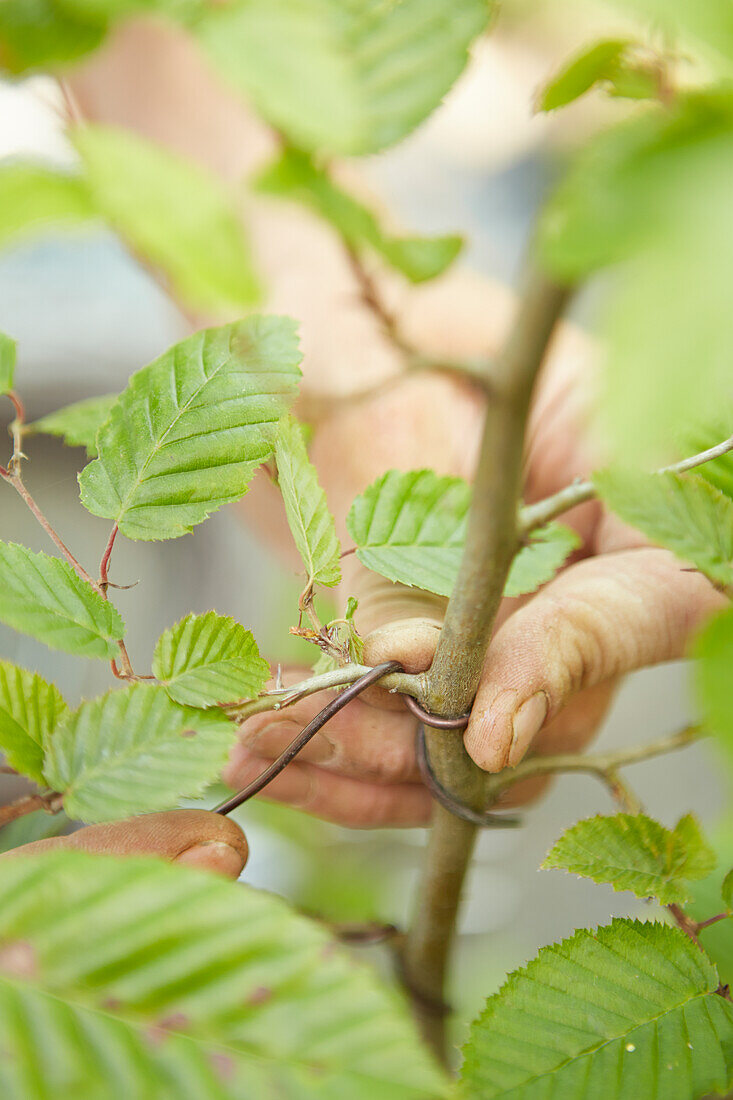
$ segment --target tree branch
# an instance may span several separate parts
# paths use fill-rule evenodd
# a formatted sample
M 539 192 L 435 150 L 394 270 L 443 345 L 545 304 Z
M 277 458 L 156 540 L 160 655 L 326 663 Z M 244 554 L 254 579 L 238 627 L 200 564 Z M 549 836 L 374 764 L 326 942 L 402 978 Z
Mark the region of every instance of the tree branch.
M 488 799 L 493 802 L 508 789 L 517 783 L 540 776 L 559 773 L 582 773 L 594 775 L 611 786 L 617 780 L 617 772 L 621 768 L 687 747 L 705 736 L 704 731 L 698 726 L 689 726 L 671 736 L 627 749 L 605 754 L 562 754 L 528 757 L 513 768 L 506 768 L 501 772 L 489 777 L 486 786 Z
M 352 248 L 345 246 L 350 265 L 358 285 L 363 303 L 374 315 L 387 339 L 403 357 L 405 373 L 413 373 L 423 371 L 438 371 L 457 374 L 485 389 L 490 389 L 491 380 L 488 360 L 454 360 L 448 357 L 428 356 L 412 345 L 403 335 L 396 317 L 384 304 L 375 280 L 364 264 L 357 252 Z M 384 392 L 385 382 L 348 396 L 349 402 Z M 403 379 L 404 373 L 389 380 L 388 385 Z
M 21 817 L 41 809 L 52 814 L 58 813 L 62 808 L 62 797 L 56 792 L 49 792 L 42 794 L 35 794 L 27 795 L 8 804 L 0 807 L 0 828 Z
M 370 667 L 354 663 L 350 663 L 342 667 L 307 679 L 291 686 L 271 690 L 254 699 L 242 703 L 228 704 L 223 708 L 230 717 L 243 721 L 256 714 L 266 711 L 283 709 L 314 693 L 341 687 L 351 684 L 370 671 Z M 392 692 L 398 692 L 411 695 L 419 699 L 423 695 L 424 674 L 391 673 L 381 678 L 380 687 Z
M 516 783 L 543 775 L 574 772 L 594 775 L 607 787 L 612 797 L 623 812 L 636 815 L 643 812 L 643 805 L 635 793 L 620 777 L 618 772 L 620 768 L 686 747 L 706 735 L 698 726 L 690 726 L 669 737 L 629 749 L 611 753 L 586 756 L 579 754 L 561 754 L 543 757 L 530 757 L 512 769 L 507 769 L 489 779 L 488 792 L 492 800 Z M 675 902 L 665 906 L 679 928 L 703 951 L 697 935 L 701 930 L 728 915 L 721 914 L 698 923 Z
M 501 357 L 493 365 L 480 455 L 475 480 L 465 548 L 456 585 L 449 602 L 435 657 L 427 676 L 426 704 L 429 710 L 444 717 L 465 714 L 475 697 L 487 648 L 511 562 L 519 546 L 517 519 L 527 414 L 534 383 L 552 335 L 568 299 L 568 291 L 532 271 L 521 299 L 515 322 Z M 405 941 L 402 959 L 402 980 L 411 994 L 427 1039 L 439 1055 L 445 1057 L 444 984 L 464 878 L 472 852 L 477 827 L 457 818 L 438 805 L 435 810 L 423 876 L 413 921 Z M 462 801 L 478 811 L 485 806 L 485 776 L 464 751 L 461 733 L 426 729 L 426 744 L 433 769 L 441 784 Z
M 546 524 L 571 509 L 596 497 L 596 490 L 593 482 L 579 479 L 558 492 L 532 505 L 520 509 L 519 526 L 520 532 L 524 537 L 533 530 Z M 733 451 L 733 436 L 715 446 L 681 461 L 661 468 L 657 473 L 684 473 Z

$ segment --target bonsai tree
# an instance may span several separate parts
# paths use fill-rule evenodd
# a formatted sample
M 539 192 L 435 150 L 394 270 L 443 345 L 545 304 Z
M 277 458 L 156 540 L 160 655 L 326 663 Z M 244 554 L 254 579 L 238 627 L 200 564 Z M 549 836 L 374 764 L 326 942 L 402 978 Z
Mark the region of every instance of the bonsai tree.
M 537 109 L 553 112 L 587 94 L 612 96 L 620 118 L 579 151 L 542 212 L 504 345 L 477 355 L 462 352 L 458 309 L 449 354 L 431 352 L 389 300 L 390 277 L 417 285 L 441 278 L 462 250 L 459 236 L 407 237 L 349 183 L 341 161 L 380 151 L 408 135 L 443 99 L 493 15 L 483 0 L 355 0 L 347 6 L 287 0 L 129 0 L 2 0 L 0 59 L 12 78 L 47 70 L 60 81 L 77 162 L 74 172 L 22 160 L 0 166 L 0 235 L 8 242 L 54 227 L 108 223 L 192 317 L 214 319 L 134 373 L 121 393 L 87 399 L 29 424 L 23 402 L 23 362 L 10 335 L 0 340 L 0 394 L 13 414 L 1 488 L 18 494 L 48 536 L 48 553 L 1 541 L 0 621 L 58 650 L 110 663 L 110 691 L 74 706 L 33 670 L 0 662 L 0 751 L 35 789 L 0 812 L 18 847 L 0 861 L 0 1079 L 8 1096 L 383 1097 L 669 1096 L 701 1099 L 733 1088 L 733 1008 L 716 939 L 733 909 L 733 878 L 689 812 L 670 827 L 648 817 L 626 778 L 625 766 L 712 736 L 728 754 L 733 738 L 729 659 L 733 644 L 733 440 L 730 418 L 727 159 L 733 149 L 733 103 L 728 84 L 733 49 L 727 5 L 628 1 L 637 29 L 588 44 L 541 88 Z M 321 445 L 293 414 L 301 376 L 298 318 L 260 312 L 268 281 L 243 228 L 235 190 L 194 160 L 106 118 L 93 93 L 112 51 L 164 40 L 247 103 L 279 138 L 249 193 L 315 213 L 326 225 L 397 370 L 366 380 L 359 395 L 326 394 L 331 470 L 360 446 L 381 467 L 380 439 L 394 427 L 380 412 L 373 436 L 354 437 L 352 411 L 398 385 L 428 380 L 458 435 L 435 457 L 444 467 L 462 449 L 465 470 L 394 465 L 350 495 L 349 470 L 319 478 Z M 354 713 L 356 695 L 380 685 L 371 750 L 379 786 L 360 746 L 310 808 L 356 824 L 432 822 L 413 920 L 402 935 L 376 929 L 392 946 L 400 994 L 337 945 L 330 931 L 273 896 L 202 873 L 202 866 L 238 876 L 248 850 L 227 812 L 318 763 L 311 739 Z M 656 900 L 653 913 L 575 932 L 511 974 L 472 1025 L 456 1082 L 447 1070 L 445 984 L 461 889 L 478 829 L 517 824 L 506 795 L 550 774 L 577 771 L 600 778 L 617 805 L 568 829 L 551 847 L 544 864 Z M 292 684 L 266 663 L 250 630 L 221 609 L 186 616 L 159 636 L 149 669 L 130 651 L 115 600 L 114 550 L 120 540 L 174 540 L 245 495 L 258 470 L 275 486 L 303 571 L 291 629 L 313 644 L 313 670 Z M 553 751 L 552 725 L 581 690 L 596 690 L 596 712 L 606 703 L 605 681 L 630 668 L 679 655 L 694 634 L 700 720 L 658 741 L 607 754 Z M 586 366 L 554 375 L 552 345 L 577 339 L 561 323 L 573 293 L 595 279 L 603 301 L 603 367 L 595 399 L 599 462 L 581 476 L 579 451 L 540 477 L 561 392 L 579 393 Z M 108 526 L 100 563 L 45 517 L 23 479 L 36 434 L 47 431 L 88 452 L 79 477 L 80 505 Z M 519 686 L 510 673 L 521 645 L 540 653 L 584 592 L 585 643 Z M 39 809 L 86 824 L 68 840 L 25 845 L 21 822 Z M 222 772 L 236 791 L 210 813 L 177 809 L 184 800 L 205 796 Z M 339 585 L 343 613 L 323 620 L 316 595 Z M 259 745 L 261 758 L 246 747 L 281 711 L 292 719 Z M 123 65 L 122 101 L 132 115 L 138 92 Z M 126 21 L 138 14 L 156 17 L 139 39 Z M 393 627 L 374 630 L 379 601 Z

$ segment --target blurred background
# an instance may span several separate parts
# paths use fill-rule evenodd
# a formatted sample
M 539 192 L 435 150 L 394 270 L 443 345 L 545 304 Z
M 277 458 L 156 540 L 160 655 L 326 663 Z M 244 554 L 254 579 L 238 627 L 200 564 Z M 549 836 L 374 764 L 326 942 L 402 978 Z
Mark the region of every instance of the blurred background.
M 592 37 L 592 17 L 587 8 L 564 5 L 562 22 L 549 7 L 530 39 L 516 35 L 508 17 L 497 35 L 479 43 L 472 64 L 440 110 L 405 143 L 362 164 L 369 183 L 410 230 L 429 232 L 462 231 L 470 241 L 464 261 L 477 270 L 512 284 L 535 212 L 573 144 L 611 109 L 592 95 L 562 115 L 562 124 L 531 111 L 536 91 L 570 49 Z M 19 341 L 19 387 L 32 419 L 79 398 L 122 389 L 128 376 L 190 330 L 185 319 L 110 233 L 50 237 L 0 253 L 0 328 Z M 589 777 L 565 777 L 527 814 L 524 829 L 484 833 L 467 888 L 453 998 L 461 1019 L 469 1018 L 506 972 L 532 955 L 538 946 L 585 926 L 640 909 L 631 898 L 560 873 L 536 870 L 550 844 L 573 820 L 611 808 L 606 792 Z M 289 657 L 283 645 L 297 597 L 298 578 L 281 570 L 232 509 L 218 514 L 188 537 L 161 544 L 121 542 L 114 567 L 120 582 L 141 582 L 115 599 L 129 627 L 129 645 L 137 664 L 148 662 L 156 636 L 187 611 L 215 608 L 250 626 L 268 657 Z M 252 847 L 245 879 L 335 920 L 371 918 L 405 924 L 425 838 L 421 830 L 349 832 L 265 803 L 251 804 L 239 813 Z M 632 675 L 622 687 L 600 738 L 603 750 L 650 740 L 682 727 L 694 711 L 686 668 L 678 663 Z M 649 811 L 669 825 L 690 808 L 708 825 L 718 820 L 725 796 L 714 757 L 705 747 L 635 766 L 628 774 Z M 89 547 L 88 560 L 100 556 L 108 527 L 79 507 L 76 474 L 86 460 L 83 452 L 39 436 L 30 443 L 26 479 L 33 494 L 71 547 Z M 58 92 L 50 81 L 36 77 L 18 85 L 0 85 L 0 155 L 35 153 L 65 164 L 70 155 L 63 138 Z M 108 687 L 107 665 L 55 653 L 0 626 L 0 654 L 57 682 L 70 702 Z M 0 489 L 0 537 L 44 549 L 43 535 L 12 491 Z M 582 299 L 575 310 L 581 325 L 593 314 L 593 303 Z M 0 802 L 13 795 L 13 780 L 0 775 Z

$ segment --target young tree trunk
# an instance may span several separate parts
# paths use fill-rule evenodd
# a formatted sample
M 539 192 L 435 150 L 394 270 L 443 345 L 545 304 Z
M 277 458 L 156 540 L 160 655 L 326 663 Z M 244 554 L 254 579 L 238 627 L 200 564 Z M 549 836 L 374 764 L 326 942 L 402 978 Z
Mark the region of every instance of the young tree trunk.
M 513 327 L 501 356 L 492 368 L 480 456 L 475 479 L 465 548 L 458 578 L 447 611 L 436 654 L 428 675 L 428 707 L 436 715 L 454 717 L 465 713 L 473 702 L 509 569 L 519 545 L 518 514 L 522 484 L 522 464 L 527 416 L 534 383 L 554 330 L 567 301 L 568 289 L 549 282 L 536 272 L 529 273 Z M 448 963 L 460 906 L 461 891 L 475 841 L 476 827 L 436 806 L 415 912 L 403 949 L 402 972 L 426 1037 L 440 1057 L 446 1061 L 445 1020 L 445 988 Z M 462 731 L 427 729 L 426 746 L 436 777 L 454 796 L 478 811 L 485 806 L 485 777 L 464 751 Z

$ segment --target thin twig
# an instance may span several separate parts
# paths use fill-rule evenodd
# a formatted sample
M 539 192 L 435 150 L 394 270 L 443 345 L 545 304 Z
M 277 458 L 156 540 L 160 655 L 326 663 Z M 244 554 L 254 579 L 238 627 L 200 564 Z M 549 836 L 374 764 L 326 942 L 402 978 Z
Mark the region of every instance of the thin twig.
M 106 583 L 95 581 L 72 553 L 55 530 L 27 489 L 21 477 L 18 466 L 13 470 L 0 466 L 0 477 L 14 488 L 38 522 L 80 578 L 87 583 L 105 599 L 107 598 Z M 114 660 L 110 662 L 112 673 L 116 678 L 124 680 L 137 680 L 124 641 L 120 639 L 117 643 L 120 654 L 121 672 Z M 114 542 L 113 536 L 108 545 L 109 553 Z M 103 558 L 104 568 L 110 559 L 105 552 L 106 564 Z
M 96 584 L 64 543 L 31 495 L 23 483 L 21 472 L 21 460 L 25 457 L 22 452 L 22 441 L 25 422 L 25 410 L 22 401 L 13 390 L 4 395 L 12 402 L 15 412 L 15 418 L 10 426 L 13 440 L 13 453 L 7 468 L 0 466 L 0 477 L 14 488 L 44 530 L 55 544 L 67 561 L 81 578 L 97 588 Z
M 675 734 L 646 744 L 605 754 L 560 754 L 528 757 L 513 768 L 506 768 L 499 773 L 489 777 L 487 784 L 487 797 L 492 801 L 517 783 L 540 776 L 559 773 L 584 773 L 597 776 L 610 787 L 617 779 L 617 773 L 620 768 L 644 761 L 686 747 L 703 738 L 706 733 L 698 726 L 693 725 L 684 728 Z
M 363 922 L 334 922 L 324 921 L 331 932 L 340 942 L 353 946 L 370 946 L 392 940 L 400 934 L 398 928 L 392 924 L 383 924 L 375 921 Z
M 665 907 L 670 914 L 677 925 L 684 934 L 695 943 L 699 950 L 704 953 L 704 949 L 699 941 L 697 934 L 699 930 L 697 922 L 686 913 L 678 903 L 669 903 Z
M 25 486 L 18 473 L 14 473 L 0 466 L 0 476 L 14 488 L 44 530 L 60 551 L 66 560 L 80 577 L 98 591 L 98 585 L 75 557 L 59 536 L 41 510 Z
M 279 711 L 292 705 L 309 695 L 322 691 L 336 689 L 353 683 L 371 670 L 369 666 L 353 663 L 309 678 L 291 686 L 272 689 L 253 700 L 227 705 L 223 708 L 230 717 L 243 721 L 256 714 L 271 710 Z M 423 674 L 412 674 L 395 672 L 381 678 L 380 687 L 392 692 L 398 692 L 419 697 L 423 689 L 424 679 Z
M 576 481 L 541 501 L 520 509 L 519 523 L 520 533 L 524 536 L 533 530 L 546 524 L 571 509 L 596 497 L 597 493 L 593 481 L 577 479 Z M 661 468 L 657 473 L 684 473 L 733 451 L 733 436 L 717 445 L 681 461 Z
M 512 769 L 506 769 L 489 780 L 488 791 L 492 800 L 515 783 L 542 775 L 573 772 L 591 774 L 604 783 L 616 803 L 623 812 L 635 815 L 643 813 L 643 805 L 633 790 L 619 775 L 619 769 L 688 746 L 704 736 L 704 732 L 697 726 L 689 726 L 672 736 L 626 750 L 587 756 L 580 754 L 560 754 L 544 757 L 530 757 Z M 702 950 L 698 937 L 699 930 L 729 915 L 723 914 L 698 923 L 676 903 L 669 903 L 665 907 L 679 928 Z
M 392 344 L 407 357 L 412 356 L 414 349 L 402 335 L 396 315 L 387 308 L 377 288 L 376 281 L 366 267 L 357 251 L 346 243 L 344 247 L 353 274 L 358 285 L 361 298 L 364 304 L 374 315 L 379 322 L 383 332 Z
M 56 792 L 49 792 L 42 794 L 35 794 L 27 795 L 4 806 L 0 807 L 0 826 L 4 826 L 17 819 L 41 809 L 52 814 L 59 812 L 62 807 L 62 796 Z
M 405 374 L 429 371 L 454 373 L 478 385 L 483 389 L 490 390 L 490 365 L 487 359 L 457 360 L 447 357 L 427 355 L 415 347 L 403 334 L 396 315 L 387 308 L 378 289 L 376 281 L 367 269 L 357 251 L 346 244 L 345 249 L 351 269 L 358 284 L 362 302 L 372 312 L 379 324 L 385 337 L 400 354 L 403 360 L 403 373 L 388 380 L 387 384 L 401 381 Z M 348 395 L 348 401 L 352 403 L 383 392 L 386 384 L 383 380 L 376 386 Z

